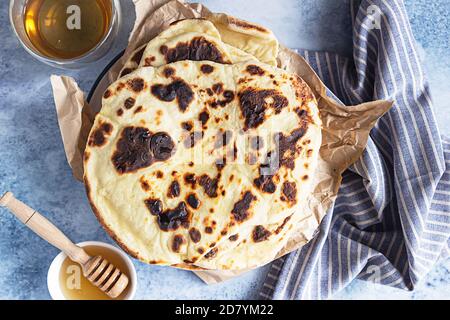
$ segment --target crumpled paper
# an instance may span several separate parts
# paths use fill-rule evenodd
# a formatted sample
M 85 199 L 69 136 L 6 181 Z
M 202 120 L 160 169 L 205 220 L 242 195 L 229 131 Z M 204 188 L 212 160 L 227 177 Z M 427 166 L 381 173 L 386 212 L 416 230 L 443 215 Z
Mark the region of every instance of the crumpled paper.
M 375 101 L 353 106 L 344 106 L 327 96 L 325 86 L 305 60 L 295 52 L 280 45 L 280 51 L 278 55 L 279 67 L 297 74 L 307 82 L 317 98 L 321 117 L 323 123 L 322 140 L 318 165 L 313 178 L 313 191 L 307 204 L 310 214 L 298 227 L 297 232 L 278 254 L 277 258 L 299 248 L 312 239 L 322 219 L 335 201 L 342 177 L 342 173 L 360 157 L 365 148 L 370 131 L 380 117 L 390 109 L 393 103 L 386 101 Z M 123 65 L 135 49 L 146 43 L 158 34 L 172 22 L 180 19 L 206 17 L 211 13 L 206 7 L 200 4 L 189 4 L 179 0 L 133 0 L 136 8 L 136 21 L 129 39 L 129 44 L 122 57 L 111 68 L 100 81 L 89 103 L 85 99 L 75 80 L 64 76 L 52 76 L 51 80 L 60 129 L 67 158 L 76 179 L 82 181 L 83 173 L 83 155 L 87 139 L 96 114 L 101 109 L 101 97 L 108 85 L 116 80 Z M 204 281 L 209 284 L 223 281 L 241 274 L 246 271 L 193 271 Z

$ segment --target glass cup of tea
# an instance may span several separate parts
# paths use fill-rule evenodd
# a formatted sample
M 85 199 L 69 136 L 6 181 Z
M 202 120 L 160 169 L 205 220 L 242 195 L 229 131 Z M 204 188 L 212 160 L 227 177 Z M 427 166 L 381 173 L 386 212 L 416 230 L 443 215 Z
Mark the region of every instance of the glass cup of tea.
M 23 47 L 34 57 L 43 62 L 56 67 L 71 69 L 80 68 L 100 59 L 108 52 L 118 34 L 121 23 L 121 9 L 119 0 L 10 0 L 10 18 L 13 29 Z

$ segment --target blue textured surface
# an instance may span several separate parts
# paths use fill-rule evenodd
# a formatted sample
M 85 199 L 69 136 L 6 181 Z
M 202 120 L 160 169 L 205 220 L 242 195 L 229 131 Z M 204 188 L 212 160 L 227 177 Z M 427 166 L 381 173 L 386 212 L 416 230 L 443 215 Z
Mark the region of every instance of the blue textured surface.
M 67 72 L 55 69 L 35 61 L 22 49 L 12 33 L 8 18 L 8 1 L 1 1 L 0 8 L 0 136 L 0 193 L 10 189 L 20 198 L 46 215 L 74 241 L 97 240 L 111 242 L 91 212 L 82 185 L 73 179 L 66 161 L 56 117 L 49 78 L 52 73 L 69 75 L 76 78 L 81 88 L 87 92 L 98 74 L 113 56 L 123 49 L 134 15 L 130 0 L 123 0 L 125 22 L 120 38 L 108 56 L 85 70 Z M 215 11 L 223 11 L 265 25 L 273 30 L 282 43 L 290 47 L 335 51 L 347 55 L 351 54 L 350 22 L 347 1 L 325 0 L 285 0 L 279 1 L 259 0 L 207 0 L 202 2 Z M 58 251 L 30 232 L 4 210 L 0 210 L 0 299 L 47 299 L 46 275 L 49 264 Z M 431 85 L 437 117 L 442 133 L 450 134 L 450 92 L 447 87 L 450 80 L 450 7 L 447 0 L 428 1 L 424 0 L 410 0 L 406 3 L 415 36 L 422 48 L 421 52 Z M 173 299 L 191 298 L 196 299 L 234 299 L 255 298 L 266 272 L 266 268 L 261 268 L 240 277 L 218 285 L 207 286 L 191 272 L 145 265 L 135 261 L 138 274 L 138 290 L 136 298 Z M 335 297 L 340 299 L 389 298 L 409 299 L 414 298 L 449 298 L 450 286 L 450 260 L 437 265 L 415 292 L 407 292 L 359 281 L 355 281 Z

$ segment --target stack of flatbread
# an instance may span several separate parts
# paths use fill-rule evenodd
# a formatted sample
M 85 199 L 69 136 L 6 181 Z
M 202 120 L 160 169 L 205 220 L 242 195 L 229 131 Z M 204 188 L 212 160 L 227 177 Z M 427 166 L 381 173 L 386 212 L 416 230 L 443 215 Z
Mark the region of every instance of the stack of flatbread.
M 260 266 L 274 259 L 309 213 L 305 211 L 321 143 L 321 123 L 315 97 L 302 79 L 277 67 L 278 41 L 269 29 L 217 13 L 205 19 L 192 19 L 177 21 L 149 42 L 134 52 L 123 68 L 119 78 L 104 93 L 101 111 L 97 116 L 90 134 L 84 157 L 85 183 L 90 202 L 99 221 L 122 248 L 135 257 L 147 263 L 173 266 L 187 269 L 238 270 Z

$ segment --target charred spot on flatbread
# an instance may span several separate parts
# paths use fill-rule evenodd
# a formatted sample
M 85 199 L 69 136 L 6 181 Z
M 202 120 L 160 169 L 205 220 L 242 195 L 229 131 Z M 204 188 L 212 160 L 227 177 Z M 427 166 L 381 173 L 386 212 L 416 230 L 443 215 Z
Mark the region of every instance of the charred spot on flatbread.
M 171 26 L 173 26 L 177 24 L 186 20 L 188 19 L 186 18 L 181 18 L 183 19 L 179 19 L 174 21 L 169 24 Z M 207 19 L 200 17 L 198 18 L 191 18 L 188 20 L 207 20 Z
M 230 20 L 230 23 L 242 28 L 247 29 L 253 29 L 263 33 L 269 33 L 269 31 L 263 27 L 246 21 L 230 17 L 229 22 Z
M 143 106 L 138 106 L 133 112 L 133 114 L 137 114 L 143 112 L 144 110 Z
M 261 164 L 259 167 L 259 177 L 255 178 L 254 181 L 255 186 L 260 190 L 267 193 L 274 193 L 276 189 L 276 186 L 273 179 L 274 176 L 281 166 L 283 166 L 289 169 L 293 170 L 295 166 L 295 160 L 298 156 L 302 146 L 297 145 L 299 140 L 305 135 L 307 129 L 303 126 L 300 126 L 289 134 L 285 135 L 282 133 L 278 133 L 274 135 L 274 140 L 276 145 L 275 150 L 268 152 L 265 163 Z
M 99 147 L 104 145 L 105 143 L 106 145 L 106 138 L 112 133 L 113 127 L 110 123 L 104 122 L 99 125 L 99 127 L 94 130 L 91 134 L 88 141 L 88 145 L 91 146 Z
M 209 226 L 205 227 L 205 233 L 210 234 L 214 233 L 213 232 L 213 228 Z
M 189 226 L 190 215 L 184 202 L 180 202 L 175 208 L 171 208 L 164 210 L 163 205 L 161 200 L 149 198 L 144 201 L 146 206 L 149 210 L 151 214 L 157 217 L 157 221 L 159 228 L 163 231 L 172 231 L 177 230 L 180 226 L 187 227 Z
M 144 46 L 136 52 L 134 54 L 131 59 L 131 61 L 138 65 L 140 64 L 143 54 L 145 50 L 145 46 Z
M 260 176 L 254 180 L 254 183 L 256 187 L 262 191 L 268 193 L 274 193 L 276 190 L 276 186 L 273 180 L 273 175 L 266 174 L 260 174 Z
M 191 186 L 191 188 L 195 189 L 197 181 L 195 174 L 191 173 L 185 173 L 183 177 L 186 184 Z
M 282 195 L 281 200 L 289 203 L 292 205 L 296 203 L 297 190 L 296 183 L 294 182 L 285 181 L 282 186 Z
M 130 126 L 123 129 L 121 133 L 121 136 L 116 145 L 116 150 L 113 154 L 112 159 L 113 164 L 117 171 L 121 174 L 133 172 L 142 168 L 148 167 L 156 161 L 166 161 L 173 153 L 175 146 L 174 142 L 167 133 L 161 132 L 154 134 L 144 127 L 134 127 Z
M 214 71 L 214 67 L 208 64 L 202 64 L 200 68 L 201 72 L 205 74 L 209 74 L 213 72 Z
M 287 217 L 283 220 L 283 223 L 279 226 L 277 228 L 274 232 L 275 234 L 279 234 L 290 220 L 292 215 Z
M 144 60 L 144 66 L 151 66 L 156 59 L 154 56 L 148 56 L 150 57 L 146 57 Z
M 238 93 L 241 112 L 244 119 L 244 131 L 246 131 L 250 128 L 256 128 L 264 122 L 266 118 L 265 114 L 267 109 L 270 108 L 274 109 L 275 114 L 279 114 L 283 108 L 288 106 L 288 99 L 275 89 L 263 89 L 247 88 Z
M 214 94 L 213 90 L 210 88 L 206 88 L 206 92 L 209 96 L 213 96 Z
M 246 70 L 250 75 L 254 75 L 263 76 L 265 74 L 265 70 L 260 67 L 256 65 L 248 65 L 246 69 Z
M 157 199 L 148 199 L 144 201 L 146 205 L 152 215 L 158 215 L 162 213 L 163 211 L 163 204 L 161 200 Z
M 144 191 L 148 191 L 150 190 L 150 186 L 148 182 L 143 178 L 145 177 L 141 177 L 140 180 L 141 187 Z
M 223 89 L 223 83 L 215 83 L 211 88 L 214 93 L 218 94 L 222 93 Z
M 189 235 L 191 239 L 194 243 L 196 243 L 200 242 L 201 238 L 201 232 L 197 229 L 193 227 L 189 229 Z
M 151 90 L 152 94 L 162 101 L 169 102 L 176 100 L 180 111 L 185 112 L 190 104 L 194 98 L 194 93 L 189 85 L 184 80 L 180 79 L 175 79 L 173 82 L 167 85 L 160 84 L 156 84 L 151 86 Z
M 199 36 L 200 37 L 195 37 L 191 40 L 187 42 L 182 42 L 178 43 L 175 47 L 169 48 L 164 45 L 160 47 L 160 53 L 163 54 L 167 63 L 170 63 L 178 61 L 187 60 L 199 61 L 206 60 L 224 64 L 227 63 L 231 63 L 223 55 L 219 49 L 217 48 L 216 44 L 206 39 L 205 37 Z
M 279 133 L 274 136 L 275 143 L 277 144 L 277 149 L 279 153 L 280 165 L 286 167 L 290 169 L 294 169 L 295 164 L 294 162 L 296 158 L 301 150 L 301 146 L 297 145 L 298 141 L 305 135 L 306 131 L 306 127 L 302 124 L 303 125 L 293 130 L 290 134 L 286 135 Z
M 126 87 L 126 83 L 122 82 L 121 82 L 117 84 L 116 91 L 119 92 Z
M 176 72 L 174 68 L 170 67 L 165 67 L 163 70 L 163 75 L 167 78 L 169 78 L 175 75 Z
M 192 193 L 187 196 L 186 201 L 189 206 L 194 209 L 198 209 L 200 206 L 200 201 L 194 193 Z
M 130 97 L 125 100 L 124 105 L 125 109 L 129 109 L 133 108 L 134 104 L 135 106 L 136 100 L 134 98 Z
M 206 125 L 210 117 L 209 113 L 207 112 L 209 111 L 204 110 L 199 114 L 198 118 L 200 122 L 201 122 L 203 127 Z
M 251 207 L 252 202 L 257 200 L 256 196 L 253 195 L 250 191 L 246 191 L 242 197 L 242 199 L 236 202 L 231 212 L 233 216 L 235 221 L 240 222 L 242 222 L 248 219 L 250 215 L 249 211 Z
M 255 226 L 252 232 L 252 238 L 255 243 L 260 242 L 261 242 L 268 239 L 270 237 L 271 233 L 270 231 L 266 229 L 261 225 L 256 225 L 258 226 Z
M 212 249 L 204 256 L 206 259 L 210 259 L 214 258 L 217 254 L 218 252 L 218 248 L 214 248 Z
M 109 89 L 108 89 L 104 92 L 103 97 L 103 98 L 107 99 L 112 96 L 112 91 Z
M 121 82 L 117 85 L 116 89 L 118 93 L 119 92 L 126 87 L 126 83 L 122 82 Z
M 158 132 L 152 136 L 151 142 L 150 146 L 153 153 L 154 158 L 158 161 L 164 161 L 170 158 L 173 153 L 174 153 L 175 145 L 170 135 L 164 132 Z
M 182 130 L 191 131 L 193 127 L 193 125 L 192 121 L 186 121 L 181 123 L 181 127 L 184 129 Z
M 169 186 L 167 193 L 167 196 L 170 198 L 175 198 L 179 196 L 181 192 L 180 185 L 178 182 L 179 181 L 172 181 L 172 182 Z
M 218 196 L 217 192 L 218 184 L 220 177 L 220 173 L 217 177 L 213 178 L 210 177 L 206 174 L 204 174 L 200 176 L 199 180 L 199 184 L 203 187 L 204 191 L 209 197 L 214 198 Z
M 131 68 L 125 68 L 125 70 L 124 68 L 120 74 L 120 77 L 122 77 L 129 74 L 135 70 Z
M 209 103 L 212 108 L 216 108 L 219 106 L 223 108 L 233 101 L 235 97 L 235 93 L 231 90 L 224 90 L 222 94 L 223 98 L 219 98 L 211 101 Z M 217 92 L 217 93 L 221 93 L 223 89 L 220 85 L 219 85 L 212 89 L 211 90 L 213 96 L 214 92 L 214 88 Z
M 145 82 L 144 79 L 138 77 L 136 78 L 135 78 L 128 80 L 127 84 L 131 90 L 137 93 L 143 90 L 145 86 Z
M 177 234 L 173 237 L 172 241 L 172 245 L 171 247 L 173 252 L 178 253 L 179 253 L 182 245 L 186 243 L 186 241 L 183 236 L 184 235 Z

